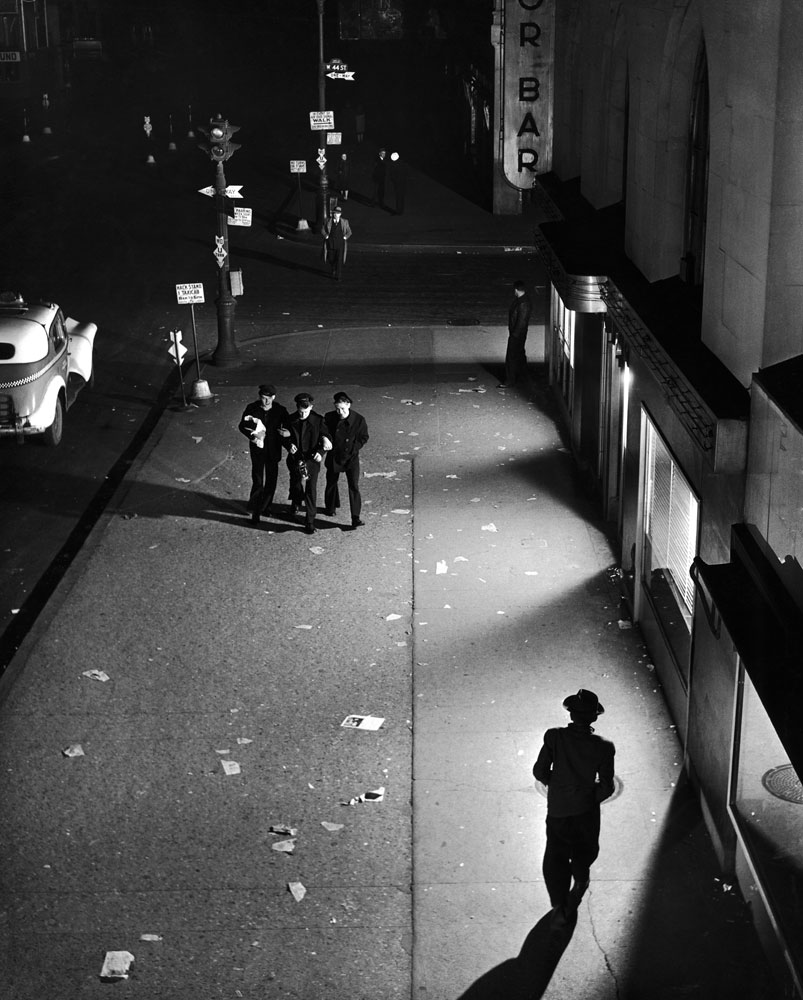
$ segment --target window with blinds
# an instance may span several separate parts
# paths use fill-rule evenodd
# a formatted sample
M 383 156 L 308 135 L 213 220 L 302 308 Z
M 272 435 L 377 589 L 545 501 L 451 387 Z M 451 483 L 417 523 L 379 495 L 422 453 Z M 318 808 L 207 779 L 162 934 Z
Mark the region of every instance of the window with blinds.
M 644 566 L 643 579 L 653 607 L 661 623 L 680 665 L 686 665 L 688 660 L 694 600 L 694 584 L 688 572 L 697 552 L 699 502 L 652 422 L 647 418 L 644 509 Z

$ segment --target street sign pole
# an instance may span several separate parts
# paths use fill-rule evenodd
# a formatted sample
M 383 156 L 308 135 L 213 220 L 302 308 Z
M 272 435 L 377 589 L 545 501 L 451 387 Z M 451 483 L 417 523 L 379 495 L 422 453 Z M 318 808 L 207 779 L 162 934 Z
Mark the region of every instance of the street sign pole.
M 239 353 L 236 342 L 234 328 L 234 317 L 236 300 L 231 293 L 229 281 L 229 246 L 226 203 L 226 182 L 222 161 L 218 161 L 216 165 L 215 196 L 217 215 L 217 233 L 215 254 L 218 264 L 218 295 L 216 301 L 217 315 L 218 342 L 212 357 L 212 363 L 220 367 L 235 366 L 239 361 Z
M 324 112 L 326 108 L 326 68 L 324 60 L 324 36 L 323 17 L 325 0 L 317 0 L 319 31 L 319 73 L 318 78 L 319 100 L 319 111 Z M 322 230 L 328 218 L 329 201 L 328 196 L 328 177 L 325 163 L 321 167 L 319 192 L 317 210 L 317 220 L 319 231 Z
M 198 381 L 202 381 L 198 344 L 196 323 L 194 311 L 194 303 L 190 303 L 193 341 Z
M 178 378 L 181 390 L 182 404 L 183 408 L 187 410 L 188 406 L 184 386 L 183 376 L 181 370 L 181 348 L 178 331 L 171 331 L 171 335 L 173 342 L 174 354 L 177 368 Z

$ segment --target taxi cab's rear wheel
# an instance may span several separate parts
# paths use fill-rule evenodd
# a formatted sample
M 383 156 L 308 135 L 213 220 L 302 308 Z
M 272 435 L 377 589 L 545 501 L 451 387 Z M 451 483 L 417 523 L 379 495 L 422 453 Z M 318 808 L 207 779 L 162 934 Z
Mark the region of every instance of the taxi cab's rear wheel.
M 62 439 L 64 422 L 64 405 L 61 396 L 58 396 L 53 422 L 50 427 L 45 430 L 42 440 L 45 445 L 49 447 L 53 447 L 58 445 Z

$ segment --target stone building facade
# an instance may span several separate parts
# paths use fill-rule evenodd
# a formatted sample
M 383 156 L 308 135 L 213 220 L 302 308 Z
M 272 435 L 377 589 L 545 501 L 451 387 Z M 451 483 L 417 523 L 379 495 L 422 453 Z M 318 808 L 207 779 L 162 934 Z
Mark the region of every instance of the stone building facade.
M 621 548 L 622 587 L 661 680 L 722 869 L 738 883 L 787 996 L 803 996 L 803 726 L 803 569 L 803 104 L 803 5 L 795 0 L 565 0 L 556 4 L 552 170 L 537 179 L 554 217 L 538 227 L 536 243 L 549 277 L 545 353 L 579 467 L 616 531 Z

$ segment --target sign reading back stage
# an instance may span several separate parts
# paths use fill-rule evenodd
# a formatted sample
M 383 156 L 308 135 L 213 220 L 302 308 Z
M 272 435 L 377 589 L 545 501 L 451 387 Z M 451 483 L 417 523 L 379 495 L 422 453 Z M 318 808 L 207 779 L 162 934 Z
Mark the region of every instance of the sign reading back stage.
M 555 0 L 505 0 L 504 65 L 504 174 L 515 187 L 531 189 L 536 174 L 548 172 L 552 165 L 554 62 Z

